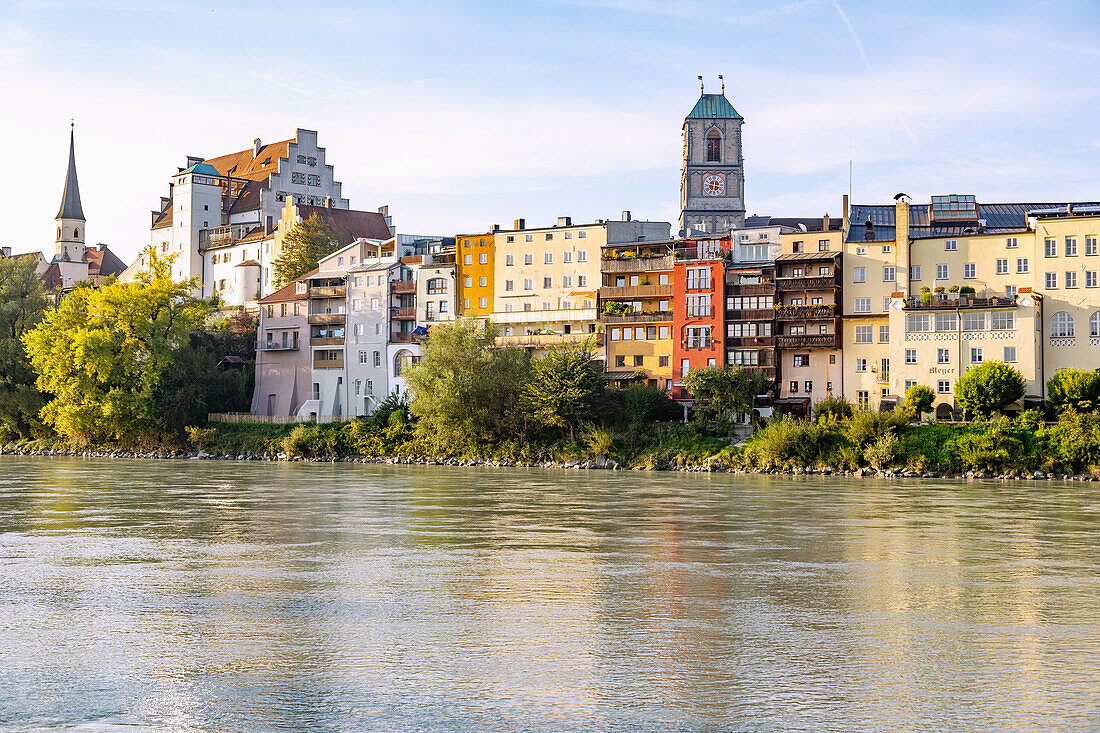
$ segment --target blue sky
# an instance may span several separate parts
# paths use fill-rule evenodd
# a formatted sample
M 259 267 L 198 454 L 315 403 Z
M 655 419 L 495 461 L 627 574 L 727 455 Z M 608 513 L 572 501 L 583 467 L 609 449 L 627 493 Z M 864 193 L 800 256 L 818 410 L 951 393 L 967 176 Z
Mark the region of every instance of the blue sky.
M 1095 3 L 793 1 L 772 3 L 639 0 L 375 3 L 186 3 L 169 0 L 42 2 L 0 2 L 0 131 L 7 142 L 0 196 L 8 213 L 0 244 L 52 252 L 53 220 L 62 190 L 69 116 L 77 119 L 77 154 L 89 242 L 104 241 L 127 260 L 147 244 L 150 212 L 188 153 L 210 157 L 250 146 L 252 139 L 285 140 L 298 127 L 315 128 L 355 209 L 389 204 L 399 230 L 428 233 L 474 231 L 521 216 L 536 225 L 564 214 L 588 221 L 630 209 L 639 217 L 674 221 L 678 213 L 680 128 L 698 93 L 696 74 L 704 74 L 710 92 L 724 73 L 730 100 L 745 117 L 746 203 L 751 214 L 839 216 L 852 156 L 855 200 L 881 203 L 902 190 L 921 202 L 934 193 L 975 193 L 981 201 L 1100 199 L 1100 40 L 1100 7 Z

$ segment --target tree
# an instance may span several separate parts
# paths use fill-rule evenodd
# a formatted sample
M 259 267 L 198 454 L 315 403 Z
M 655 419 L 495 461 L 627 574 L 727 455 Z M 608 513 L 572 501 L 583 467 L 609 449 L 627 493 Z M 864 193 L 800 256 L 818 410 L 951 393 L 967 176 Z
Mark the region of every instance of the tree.
M 839 421 L 852 416 L 854 408 L 851 402 L 841 396 L 831 395 L 813 405 L 813 416 L 815 420 L 821 422 Z
M 453 323 L 433 329 L 421 350 L 421 360 L 410 369 L 407 381 L 412 395 L 410 409 L 417 420 L 417 430 L 429 439 L 451 444 L 494 441 L 515 433 L 522 423 L 520 404 L 522 392 L 531 375 L 530 359 L 519 349 L 494 349 L 496 331 L 492 324 L 472 319 L 461 319 Z
M 178 350 L 188 343 L 189 331 L 201 327 L 209 305 L 189 295 L 196 283 L 171 280 L 171 259 L 163 259 L 153 253 L 147 270 L 139 273 L 134 283 L 109 283 L 98 289 L 87 285 L 75 288 L 32 330 L 22 336 L 27 353 L 38 376 L 37 387 L 53 395 L 40 414 L 51 427 L 74 442 L 86 445 L 105 440 L 147 444 L 161 434 L 165 428 L 164 407 L 158 400 L 163 382 L 175 365 Z
M 905 391 L 902 411 L 907 421 L 918 420 L 923 413 L 930 412 L 935 399 L 935 394 L 930 387 L 923 385 L 915 385 Z
M 42 426 L 38 414 L 47 398 L 34 387 L 36 377 L 23 346 L 22 338 L 25 333 L 35 327 L 45 315 L 49 303 L 35 269 L 36 264 L 33 258 L 5 258 L 0 258 L 0 443 L 14 436 L 29 437 Z
M 541 427 L 554 428 L 568 431 L 571 442 L 575 442 L 576 428 L 595 419 L 605 400 L 605 387 L 602 364 L 594 359 L 591 339 L 578 344 L 568 344 L 552 347 L 546 355 L 534 362 L 532 379 L 523 389 L 523 402 L 533 420 Z
M 276 288 L 283 287 L 291 281 L 316 268 L 319 260 L 336 250 L 338 237 L 327 221 L 314 213 L 308 218 L 295 224 L 284 236 L 280 253 L 273 263 L 273 280 Z
M 1100 371 L 1068 368 L 1057 371 L 1047 382 L 1047 388 L 1050 401 L 1060 412 L 1070 408 L 1080 412 L 1089 412 L 1100 406 Z
M 761 371 L 747 370 L 740 367 L 728 367 L 710 366 L 702 368 L 689 370 L 682 380 L 684 386 L 696 400 L 704 400 L 708 404 L 703 408 L 704 414 L 717 418 L 721 418 L 736 414 L 751 413 L 757 395 L 763 393 L 767 388 L 768 381 Z
M 1026 383 L 1019 371 L 1004 362 L 998 361 L 988 361 L 970 369 L 956 380 L 956 396 L 961 408 L 978 417 L 987 417 L 1000 410 L 1010 403 L 1021 398 L 1025 392 Z

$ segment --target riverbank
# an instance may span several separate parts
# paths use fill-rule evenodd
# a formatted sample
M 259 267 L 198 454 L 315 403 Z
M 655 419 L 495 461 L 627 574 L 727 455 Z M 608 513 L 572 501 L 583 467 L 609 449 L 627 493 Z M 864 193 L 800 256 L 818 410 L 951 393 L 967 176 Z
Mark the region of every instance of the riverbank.
M 918 471 L 900 468 L 878 469 L 867 467 L 852 470 L 836 469 L 828 466 L 817 468 L 792 467 L 772 468 L 749 468 L 727 465 L 720 458 L 699 464 L 668 465 L 662 467 L 641 465 L 629 466 L 601 456 L 590 460 L 544 461 L 521 461 L 472 458 L 373 456 L 339 456 L 291 457 L 284 454 L 272 455 L 242 454 L 236 455 L 208 453 L 204 451 L 160 450 L 147 452 L 55 449 L 32 449 L 0 447 L 0 456 L 19 456 L 167 460 L 239 461 L 408 465 L 462 467 L 525 468 L 559 469 L 563 470 L 660 471 L 749 475 L 828 476 L 869 478 L 910 478 L 944 480 L 980 479 L 1010 481 L 1055 481 L 1100 482 L 1100 475 L 1092 473 L 1070 474 L 1040 471 L 1014 470 L 1002 472 L 971 470 L 960 472 Z

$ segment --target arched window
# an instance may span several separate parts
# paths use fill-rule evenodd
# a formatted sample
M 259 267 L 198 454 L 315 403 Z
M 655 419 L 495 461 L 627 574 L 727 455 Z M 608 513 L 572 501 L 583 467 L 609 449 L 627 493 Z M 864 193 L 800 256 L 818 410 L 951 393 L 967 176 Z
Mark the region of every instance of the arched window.
M 396 353 L 394 360 L 394 377 L 401 377 L 403 371 L 411 362 L 412 354 L 408 349 L 404 349 Z
M 1093 313 L 1090 319 L 1090 336 L 1095 337 L 1100 337 L 1100 311 L 1098 311 Z
M 61 227 L 58 227 L 57 234 L 57 238 L 60 239 L 61 239 L 62 235 L 62 231 Z
M 1073 317 L 1068 312 L 1059 312 L 1053 315 L 1050 322 L 1051 328 L 1051 336 L 1058 338 L 1066 338 L 1075 336 L 1075 326 Z
M 706 162 L 721 162 L 721 135 L 717 129 L 712 129 L 707 133 L 706 140 Z
M 79 239 L 79 230 L 74 228 L 73 233 L 73 238 L 75 239 Z

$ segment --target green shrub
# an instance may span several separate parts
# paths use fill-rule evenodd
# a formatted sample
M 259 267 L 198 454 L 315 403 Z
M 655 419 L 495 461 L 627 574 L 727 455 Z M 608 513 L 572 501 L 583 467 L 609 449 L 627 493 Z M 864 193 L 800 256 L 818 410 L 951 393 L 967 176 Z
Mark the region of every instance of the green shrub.
M 1047 388 L 1050 401 L 1055 408 L 1060 411 L 1071 409 L 1081 412 L 1088 412 L 1100 406 L 1100 371 L 1071 368 L 1059 370 L 1047 382 Z
M 796 419 L 786 414 L 770 421 L 768 425 L 756 433 L 744 449 L 745 460 L 750 465 L 762 468 L 776 468 L 798 466 L 807 467 L 817 465 L 828 446 L 828 431 L 817 423 Z
M 206 428 L 202 428 L 195 426 L 186 426 L 185 431 L 191 444 L 200 449 L 204 449 L 216 438 L 217 432 L 215 428 L 210 427 Z
M 877 469 L 886 468 L 896 460 L 900 453 L 900 441 L 894 433 L 884 433 L 872 444 L 867 446 L 863 453 L 863 458 L 873 467 Z
M 614 438 L 614 433 L 610 428 L 592 427 L 587 433 L 585 437 L 584 448 L 588 455 L 593 456 L 610 456 L 615 453 Z
M 1007 405 L 1021 398 L 1025 392 L 1026 383 L 1021 373 L 1013 367 L 1001 361 L 985 361 L 979 365 L 971 368 L 956 380 L 956 396 L 960 406 L 973 415 L 979 417 L 988 417 L 1001 410 Z
M 838 421 L 852 416 L 854 411 L 853 404 L 841 396 L 830 396 L 814 404 L 813 410 L 813 416 L 815 420 L 821 422 L 822 420 L 829 421 L 833 420 Z
M 1045 442 L 1047 453 L 1054 465 L 1075 474 L 1100 462 L 1100 415 L 1093 413 L 1085 414 L 1068 409 L 1059 416 L 1057 424 L 1043 429 L 1041 435 Z
M 902 414 L 908 422 L 919 420 L 921 415 L 931 411 L 935 398 L 935 394 L 930 387 L 923 385 L 915 385 L 905 391 Z
M 904 417 L 894 412 L 882 412 L 860 411 L 843 421 L 842 428 L 844 437 L 853 445 L 861 449 L 873 444 L 882 436 L 888 433 L 896 434 L 900 425 L 905 423 Z
M 999 418 L 992 421 L 971 423 L 967 430 L 959 436 L 956 442 L 959 463 L 966 467 L 998 471 L 1010 467 L 1027 467 L 1036 448 L 1036 436 L 1028 426 L 1017 421 L 1005 418 Z

